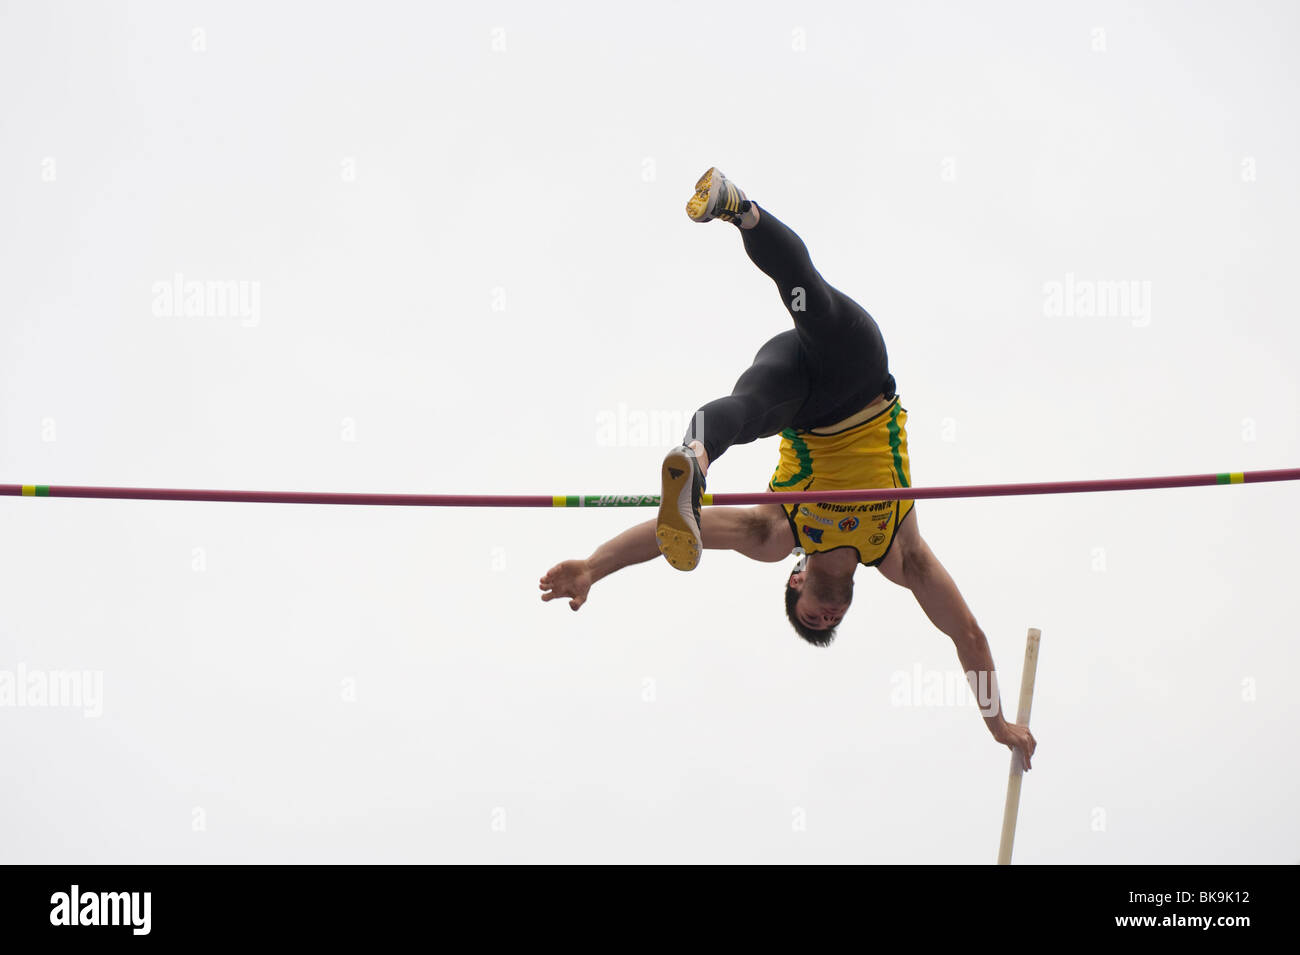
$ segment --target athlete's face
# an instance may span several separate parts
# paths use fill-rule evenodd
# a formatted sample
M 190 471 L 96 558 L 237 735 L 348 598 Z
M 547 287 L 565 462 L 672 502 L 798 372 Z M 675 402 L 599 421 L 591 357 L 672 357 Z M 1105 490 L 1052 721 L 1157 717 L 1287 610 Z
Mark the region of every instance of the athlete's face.
M 808 570 L 797 570 L 790 578 L 790 583 L 800 593 L 795 605 L 795 611 L 801 622 L 812 629 L 823 630 L 836 626 L 841 622 L 852 602 L 852 590 L 850 586 L 842 599 L 828 598 L 820 593 L 820 588 L 808 586 Z M 842 588 L 827 588 L 835 590 L 846 590 Z
M 796 605 L 796 613 L 804 624 L 812 629 L 823 630 L 836 626 L 841 622 L 849 607 L 849 603 L 834 603 L 814 600 L 805 593 L 802 593 Z

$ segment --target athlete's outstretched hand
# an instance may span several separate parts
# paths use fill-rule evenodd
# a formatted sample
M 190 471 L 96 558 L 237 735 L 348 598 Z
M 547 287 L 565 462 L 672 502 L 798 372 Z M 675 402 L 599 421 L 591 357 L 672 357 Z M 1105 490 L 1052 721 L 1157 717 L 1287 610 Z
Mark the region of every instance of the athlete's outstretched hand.
M 586 602 L 592 579 L 586 560 L 569 560 L 556 565 L 549 570 L 539 581 L 543 601 L 548 601 L 558 598 L 570 598 L 569 605 L 572 610 L 576 611 Z

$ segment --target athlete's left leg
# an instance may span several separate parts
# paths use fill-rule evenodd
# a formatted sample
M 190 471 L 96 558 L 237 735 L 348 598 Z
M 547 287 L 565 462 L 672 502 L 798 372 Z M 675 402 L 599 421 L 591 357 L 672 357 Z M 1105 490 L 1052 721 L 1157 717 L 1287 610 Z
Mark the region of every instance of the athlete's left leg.
M 657 535 L 661 551 L 673 566 L 686 571 L 697 565 L 703 547 L 699 527 L 700 496 L 704 489 L 704 471 L 732 445 L 748 443 L 790 427 L 808 396 L 810 386 L 796 334 L 789 330 L 768 341 L 756 355 L 753 363 L 739 378 L 731 394 L 706 403 L 693 416 L 681 446 L 667 454 L 662 466 L 662 493 Z M 704 451 L 704 460 L 690 450 L 693 446 Z
M 693 416 L 683 440 L 684 446 L 698 440 L 703 446 L 710 466 L 730 447 L 775 434 L 790 426 L 809 395 L 810 381 L 800 356 L 797 336 L 787 332 L 772 338 L 758 351 L 751 366 L 740 375 L 731 394 L 705 403 Z

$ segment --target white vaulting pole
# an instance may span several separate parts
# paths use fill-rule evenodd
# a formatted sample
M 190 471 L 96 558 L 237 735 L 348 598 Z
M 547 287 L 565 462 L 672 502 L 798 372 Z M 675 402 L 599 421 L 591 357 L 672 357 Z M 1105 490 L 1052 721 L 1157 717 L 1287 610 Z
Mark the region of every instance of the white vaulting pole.
M 1012 751 L 998 859 L 998 865 L 1009 865 L 1011 861 L 1024 767 L 1019 750 Z M 1029 724 L 1041 631 L 1031 627 L 1028 631 L 1016 723 L 1025 726 Z

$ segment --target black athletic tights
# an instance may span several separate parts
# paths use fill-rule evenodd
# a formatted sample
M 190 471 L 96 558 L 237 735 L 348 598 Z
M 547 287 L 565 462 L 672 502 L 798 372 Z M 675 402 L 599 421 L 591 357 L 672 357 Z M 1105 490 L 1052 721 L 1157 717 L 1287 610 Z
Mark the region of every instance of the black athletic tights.
M 814 267 L 804 242 L 790 229 L 762 207 L 759 222 L 753 229 L 740 230 L 749 259 L 775 282 L 796 327 L 775 336 L 760 348 L 751 366 L 739 377 L 731 395 L 707 403 L 694 414 L 683 443 L 698 439 L 704 444 L 710 465 L 730 446 L 777 434 L 787 428 L 808 429 L 834 423 L 861 409 L 879 394 L 894 395 L 896 383 L 889 372 L 885 344 L 876 322 L 859 304 L 826 283 Z

